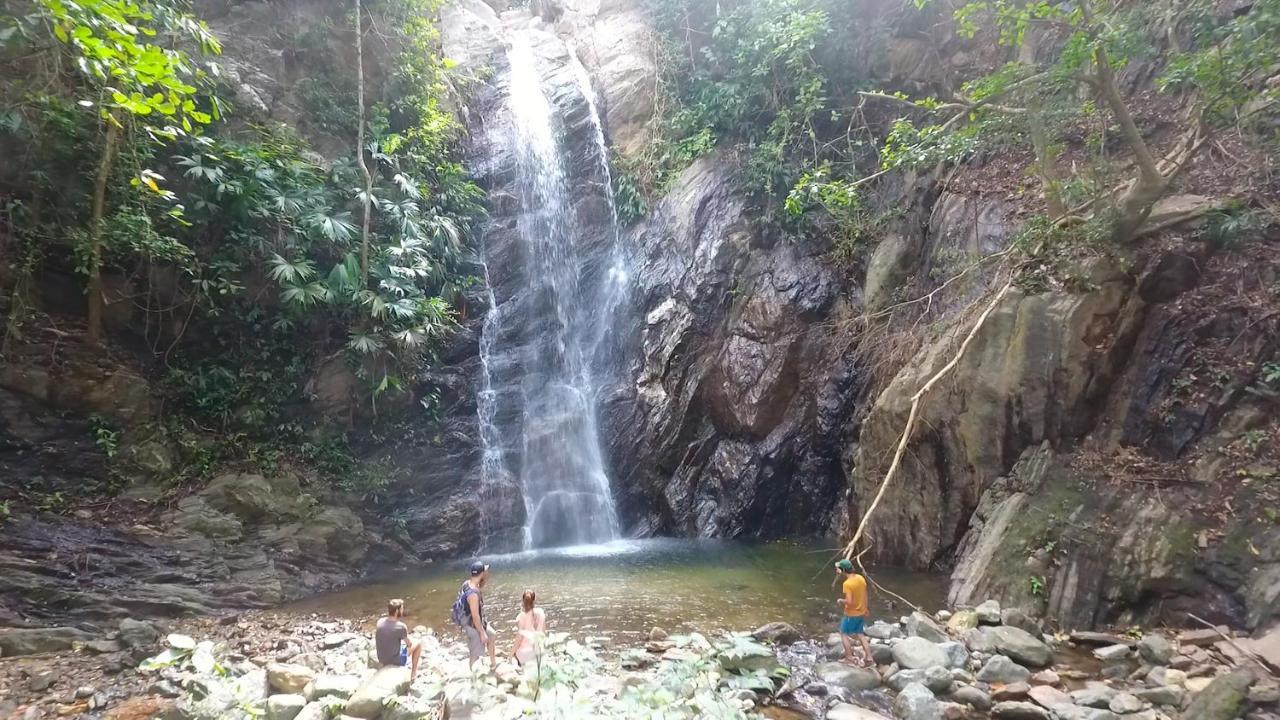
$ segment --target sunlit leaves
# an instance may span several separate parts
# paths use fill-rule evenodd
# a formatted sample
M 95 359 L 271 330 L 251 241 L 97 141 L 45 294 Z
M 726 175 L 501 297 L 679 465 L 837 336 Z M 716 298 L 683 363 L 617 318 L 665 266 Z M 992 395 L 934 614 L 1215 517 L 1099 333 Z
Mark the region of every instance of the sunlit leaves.
M 293 285 L 311 280 L 315 275 L 315 269 L 313 264 L 310 260 L 303 258 L 291 261 L 275 253 L 270 260 L 271 267 L 268 273 L 271 278 L 279 283 Z
M 328 241 L 345 244 L 354 237 L 357 229 L 351 218 L 351 213 L 346 211 L 334 213 L 323 210 L 318 210 L 307 217 L 308 226 Z

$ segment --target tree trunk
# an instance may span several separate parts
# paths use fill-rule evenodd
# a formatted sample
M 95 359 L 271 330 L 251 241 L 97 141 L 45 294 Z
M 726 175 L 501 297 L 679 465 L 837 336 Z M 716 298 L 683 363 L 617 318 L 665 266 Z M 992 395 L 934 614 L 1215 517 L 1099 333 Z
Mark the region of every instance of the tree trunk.
M 89 233 L 89 242 L 87 266 L 88 281 L 87 296 L 87 326 L 86 341 L 93 346 L 101 342 L 102 328 L 103 292 L 101 276 L 102 252 L 102 230 L 105 208 L 107 184 L 114 159 L 121 129 L 119 120 L 113 111 L 106 119 L 106 137 L 95 182 Z
M 369 269 L 370 214 L 371 208 L 372 176 L 364 158 L 365 106 L 362 41 L 362 0 L 354 0 L 355 8 L 355 18 L 357 75 L 358 123 L 356 143 L 356 153 L 359 167 L 365 182 L 362 200 L 361 255 L 361 269 L 363 286 L 367 289 Z

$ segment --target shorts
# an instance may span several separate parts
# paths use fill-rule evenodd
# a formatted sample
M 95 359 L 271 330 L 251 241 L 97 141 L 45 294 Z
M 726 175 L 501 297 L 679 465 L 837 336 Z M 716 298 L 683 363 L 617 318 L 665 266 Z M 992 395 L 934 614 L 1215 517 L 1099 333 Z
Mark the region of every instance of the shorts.
M 469 656 L 471 661 L 478 659 L 485 655 L 487 651 L 485 644 L 481 641 L 480 634 L 473 625 L 468 625 L 463 627 L 466 636 L 469 652 Z M 492 626 L 486 623 L 486 633 L 492 643 L 493 630 Z
M 408 647 L 402 645 L 399 656 L 399 660 L 398 664 L 401 666 L 408 666 Z
M 841 620 L 840 627 L 840 633 L 844 635 L 860 635 L 865 634 L 864 628 L 865 624 L 866 616 L 846 616 Z

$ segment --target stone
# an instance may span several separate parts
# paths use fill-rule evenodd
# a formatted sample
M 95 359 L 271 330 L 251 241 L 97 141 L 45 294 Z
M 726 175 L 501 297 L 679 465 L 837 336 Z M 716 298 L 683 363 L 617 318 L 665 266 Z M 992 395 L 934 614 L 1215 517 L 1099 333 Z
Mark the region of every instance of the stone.
M 1030 671 L 1003 655 L 996 655 L 989 658 L 977 675 L 979 681 L 990 683 L 1003 683 L 1026 682 L 1030 677 Z
M 84 699 L 91 698 L 96 693 L 96 689 L 92 686 L 85 685 L 77 688 L 74 694 L 75 699 Z
M 1181 632 L 1177 635 L 1177 642 L 1180 647 L 1192 646 L 1205 647 L 1210 646 L 1221 639 L 1223 634 L 1228 634 L 1229 630 L 1224 626 L 1219 626 L 1215 629 L 1188 630 Z
M 1112 663 L 1121 661 L 1127 658 L 1132 650 L 1129 646 L 1121 644 L 1099 647 L 1093 651 L 1094 657 L 1106 663 Z
M 1154 705 L 1176 707 L 1180 707 L 1185 696 L 1185 692 L 1179 688 L 1164 686 L 1160 687 L 1144 688 L 1134 690 L 1134 695 L 1141 699 Z
M 1060 704 L 1071 704 L 1071 699 L 1068 694 L 1049 685 L 1038 685 L 1030 688 L 1027 694 L 1032 701 L 1041 706 L 1047 709 L 1051 709 Z
M 969 706 L 979 710 L 986 710 L 990 708 L 992 703 L 991 697 L 987 693 L 976 687 L 969 685 L 961 685 L 952 691 L 948 697 L 951 701 Z
M 956 611 L 946 622 L 946 626 L 955 633 L 962 634 L 969 630 L 977 629 L 978 623 L 978 616 L 976 611 L 971 609 L 962 609 Z
M 307 704 L 306 698 L 299 694 L 277 694 L 269 697 L 266 703 L 266 720 L 294 720 Z
M 893 659 L 900 666 L 907 669 L 921 669 L 933 666 L 947 665 L 947 657 L 943 650 L 933 643 L 920 637 L 907 637 L 892 647 Z
M 937 621 L 945 623 L 951 618 L 952 614 L 950 611 L 943 609 L 934 614 Z
M 869 638 L 885 640 L 903 637 L 903 632 L 896 624 L 892 624 L 878 620 L 865 628 L 865 633 Z
M 827 720 L 890 720 L 878 713 L 868 709 L 859 707 L 851 704 L 837 702 L 827 709 L 825 716 Z
M 1030 616 L 1024 611 L 1018 608 L 1003 608 L 1001 611 L 1001 624 L 1018 628 L 1023 630 L 1034 636 L 1039 636 L 1042 630 L 1039 622 Z
M 320 642 L 321 647 L 325 649 L 332 649 L 340 647 L 351 641 L 363 637 L 355 633 L 345 632 L 343 633 L 333 633 L 325 635 Z
M 147 621 L 125 618 L 119 624 L 117 638 L 121 645 L 127 648 L 150 648 L 158 642 L 160 634 L 155 625 Z
M 892 647 L 887 645 L 875 644 L 871 646 L 873 662 L 878 665 L 888 665 L 894 662 Z
M 310 683 L 306 687 L 303 692 L 304 697 L 311 703 L 324 698 L 331 697 L 343 700 L 348 699 L 360 685 L 359 678 L 343 675 L 319 675 Z
M 1118 720 L 1119 716 L 1107 709 L 1093 708 L 1070 704 L 1060 704 L 1051 709 L 1058 720 Z
M 1186 670 L 1194 664 L 1192 658 L 1184 654 L 1174 654 L 1171 658 L 1168 664 L 1170 668 L 1182 670 Z
M 834 662 L 814 665 L 814 674 L 827 685 L 843 688 L 852 692 L 858 692 L 875 688 L 880 686 L 881 682 L 879 673 L 871 668 L 858 668 L 842 663 Z
M 1057 672 L 1051 669 L 1047 669 L 1034 673 L 1029 680 L 1032 685 L 1050 686 L 1056 686 L 1061 682 L 1061 678 Z
M 994 600 L 988 600 L 978 605 L 974 610 L 980 624 L 989 625 L 999 625 L 1001 622 L 1001 609 L 999 603 Z
M 86 642 L 92 638 L 86 633 L 73 627 L 51 627 L 47 628 L 22 628 L 0 631 L 0 656 L 7 657 L 55 652 L 72 649 L 73 643 Z
M 1075 704 L 1095 708 L 1108 708 L 1111 701 L 1117 693 L 1116 689 L 1099 682 L 1087 682 L 1084 688 L 1070 692 L 1071 699 Z
M 1132 694 L 1125 692 L 1118 692 L 1111 700 L 1108 705 L 1108 709 L 1118 714 L 1128 714 L 1135 713 L 1143 709 L 1145 706 L 1142 700 Z
M 36 693 L 41 693 L 45 691 L 55 683 L 55 677 L 53 673 L 41 673 L 35 674 L 28 678 L 27 686 L 30 691 Z
M 1151 669 L 1145 676 L 1145 684 L 1152 687 L 1161 686 L 1184 686 L 1187 679 L 1187 675 L 1184 671 L 1158 666 Z
M 1131 646 L 1136 643 L 1132 639 L 1117 635 L 1108 633 L 1087 631 L 1073 631 L 1068 636 L 1071 641 L 1077 644 L 1103 646 L 1124 644 Z
M 792 625 L 784 622 L 772 622 L 759 627 L 752 632 L 752 637 L 758 640 L 775 644 L 789 644 L 797 642 L 802 639 L 802 633 Z
M 1008 626 L 998 626 L 985 629 L 987 636 L 991 639 L 996 651 L 1021 664 L 1033 667 L 1043 667 L 1049 665 L 1052 659 L 1052 650 L 1041 640 L 1022 629 Z
M 938 644 L 939 649 L 943 651 L 947 659 L 946 665 L 950 668 L 962 668 L 967 665 L 969 658 L 969 653 L 962 643 L 949 640 Z
M 909 616 L 905 625 L 907 636 L 920 637 L 933 643 L 941 643 L 950 640 L 949 636 L 928 616 L 916 610 Z
M 379 720 L 438 720 L 448 715 L 447 702 L 443 691 L 439 691 L 434 695 L 429 697 L 419 696 L 398 696 L 388 700 L 381 715 Z
M 997 702 L 991 709 L 991 717 L 997 720 L 1051 720 L 1049 711 L 1032 703 L 1015 701 Z
M 1021 700 L 1027 697 L 1032 688 L 1025 682 L 1015 682 L 1002 685 L 994 689 L 991 694 L 992 699 L 997 702 L 1017 700 Z
M 667 640 L 669 636 L 666 630 L 660 627 L 655 626 L 649 631 L 648 638 L 651 641 L 663 641 Z
M 775 675 L 782 667 L 773 650 L 768 646 L 751 641 L 741 640 L 734 644 L 733 654 L 721 653 L 718 658 L 722 667 L 729 672 L 746 672 L 751 673 L 762 671 L 769 675 Z
M 941 720 L 943 713 L 941 705 L 930 690 L 921 683 L 913 683 L 906 686 L 897 696 L 894 700 L 894 711 L 896 716 L 902 720 Z
M 994 653 L 996 650 L 994 639 L 988 632 L 989 628 L 979 628 L 975 627 L 967 631 L 962 635 L 965 643 L 972 652 L 977 653 Z
M 409 668 L 405 667 L 390 666 L 381 668 L 360 686 L 347 702 L 343 712 L 347 715 L 358 718 L 376 718 L 381 711 L 385 700 L 393 696 L 403 694 L 408 691 L 410 685 Z
M 277 692 L 288 694 L 301 694 L 308 685 L 316 679 L 316 672 L 310 668 L 302 665 L 276 662 L 267 665 L 266 669 L 268 685 Z
M 295 716 L 293 720 L 329 720 L 329 710 L 328 703 L 322 702 L 312 701 L 302 708 L 302 710 Z
M 1248 696 L 1249 701 L 1254 704 L 1268 704 L 1280 702 L 1280 686 L 1274 682 L 1269 680 L 1263 680 L 1254 685 L 1249 689 Z
M 91 640 L 85 643 L 85 650 L 97 654 L 108 654 L 122 651 L 123 647 L 118 641 L 112 640 Z
M 1188 678 L 1184 686 L 1187 692 L 1194 694 L 1202 693 L 1216 678 L 1212 676 L 1199 676 L 1192 678 Z
M 1126 663 L 1116 663 L 1104 665 L 1099 672 L 1100 677 L 1106 680 L 1120 681 L 1127 679 L 1129 674 Z
M 1183 714 L 1185 718 L 1197 720 L 1232 720 L 1242 711 L 1246 701 L 1248 689 L 1254 683 L 1254 676 L 1249 670 L 1238 669 L 1232 672 L 1213 679 L 1192 701 Z
M 1138 642 L 1137 649 L 1140 657 L 1145 661 L 1154 665 L 1167 665 L 1173 654 L 1173 648 L 1168 639 L 1158 634 L 1147 634 Z

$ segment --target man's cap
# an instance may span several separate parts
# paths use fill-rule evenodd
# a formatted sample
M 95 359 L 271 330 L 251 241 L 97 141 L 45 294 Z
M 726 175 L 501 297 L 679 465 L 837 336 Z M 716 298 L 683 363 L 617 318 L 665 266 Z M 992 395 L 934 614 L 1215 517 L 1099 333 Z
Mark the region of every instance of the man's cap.
M 477 576 L 486 571 L 489 567 L 489 565 L 477 560 L 470 565 L 469 571 L 471 576 Z
M 838 569 L 845 572 L 851 572 L 855 569 L 852 563 L 849 559 L 842 559 L 836 563 L 835 566 Z

